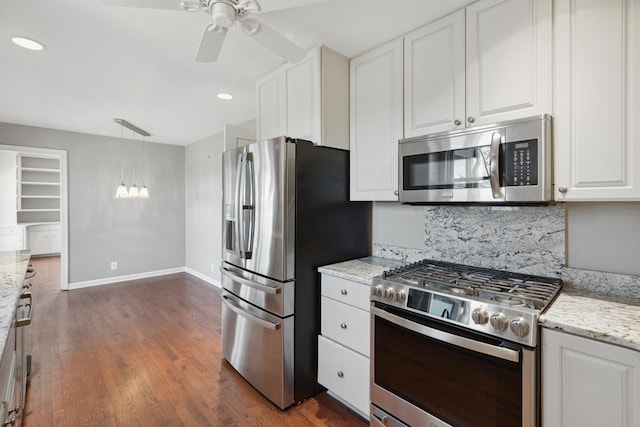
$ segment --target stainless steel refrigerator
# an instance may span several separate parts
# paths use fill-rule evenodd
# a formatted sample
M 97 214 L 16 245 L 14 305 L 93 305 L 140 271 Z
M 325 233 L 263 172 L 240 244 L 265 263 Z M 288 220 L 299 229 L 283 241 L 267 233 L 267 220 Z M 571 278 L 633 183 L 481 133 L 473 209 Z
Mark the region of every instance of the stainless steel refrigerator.
M 317 383 L 317 336 L 320 332 L 320 278 L 317 267 L 331 263 L 367 256 L 370 252 L 370 204 L 366 202 L 349 202 L 349 152 L 328 147 L 316 146 L 309 142 L 282 137 L 259 142 L 225 152 L 223 156 L 223 210 L 222 317 L 222 349 L 225 359 L 262 394 L 282 409 L 308 398 L 323 389 Z

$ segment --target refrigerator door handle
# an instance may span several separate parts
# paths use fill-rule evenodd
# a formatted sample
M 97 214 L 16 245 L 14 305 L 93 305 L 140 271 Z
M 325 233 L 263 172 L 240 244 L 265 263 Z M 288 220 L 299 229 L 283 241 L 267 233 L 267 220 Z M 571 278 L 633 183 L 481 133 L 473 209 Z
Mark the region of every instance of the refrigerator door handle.
M 235 198 L 235 214 L 236 218 L 235 225 L 236 230 L 235 234 L 237 251 L 241 258 L 242 258 L 243 249 L 242 245 L 243 239 L 243 231 L 244 226 L 242 223 L 241 199 L 242 179 L 242 173 L 244 161 L 243 158 L 243 154 L 239 154 L 237 162 L 236 175 Z
M 241 307 L 232 302 L 232 299 L 226 295 L 222 295 L 222 301 L 225 306 L 237 314 L 247 319 L 252 322 L 256 323 L 267 329 L 276 330 L 281 327 L 281 322 L 270 322 L 252 314 Z
M 239 283 L 264 292 L 270 294 L 274 295 L 280 293 L 282 289 L 282 286 L 274 287 L 263 285 L 261 284 L 237 275 L 228 270 L 224 268 L 221 268 L 221 273 L 226 276 L 230 279 Z
M 243 211 L 248 218 L 249 225 L 248 234 L 245 247 L 244 248 L 244 254 L 246 259 L 251 259 L 253 250 L 253 246 L 255 231 L 255 179 L 254 168 L 253 153 L 247 152 L 245 160 L 245 187 L 248 183 L 249 189 L 249 202 L 243 205 Z M 245 218 L 243 216 L 243 223 Z

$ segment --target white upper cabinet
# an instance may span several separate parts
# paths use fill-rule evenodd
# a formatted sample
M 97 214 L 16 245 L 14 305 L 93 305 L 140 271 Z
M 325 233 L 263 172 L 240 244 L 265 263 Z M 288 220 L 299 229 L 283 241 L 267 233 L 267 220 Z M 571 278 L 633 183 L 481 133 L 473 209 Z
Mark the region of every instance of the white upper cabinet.
M 552 113 L 552 0 L 485 0 L 470 5 L 466 10 L 466 125 L 490 123 L 535 115 Z
M 350 200 L 376 200 L 397 201 L 398 179 L 397 164 L 398 142 L 403 136 L 403 50 L 402 39 L 397 39 L 351 60 L 350 69 L 350 116 L 351 120 L 350 135 Z
M 640 99 L 640 3 L 636 0 L 555 0 L 555 100 L 554 129 L 555 159 L 555 199 L 561 201 L 611 201 L 640 200 L 640 138 L 636 125 L 640 124 L 640 109 L 636 105 Z
M 257 80 L 256 88 L 257 98 L 257 140 L 262 140 L 285 135 L 290 137 L 310 140 L 316 144 L 345 149 L 349 149 L 349 60 L 341 55 L 325 47 L 320 47 L 309 52 L 305 59 L 296 64 L 286 64 L 269 74 Z
M 465 107 L 465 87 L 464 9 L 404 36 L 404 96 L 405 122 L 404 133 L 405 137 L 419 136 L 452 129 L 464 125 Z
M 472 4 L 464 10 L 454 13 L 405 36 L 405 137 L 417 136 L 469 126 L 490 123 L 552 112 L 552 13 L 551 0 L 484 0 Z

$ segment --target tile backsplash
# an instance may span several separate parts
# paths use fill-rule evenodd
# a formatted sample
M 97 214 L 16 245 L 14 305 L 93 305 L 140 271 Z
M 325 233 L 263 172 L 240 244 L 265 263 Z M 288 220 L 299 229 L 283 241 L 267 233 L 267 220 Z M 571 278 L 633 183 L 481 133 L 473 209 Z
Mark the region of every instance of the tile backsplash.
M 545 207 L 528 207 L 432 206 L 424 207 L 424 248 L 406 248 L 374 242 L 373 255 L 412 262 L 425 258 L 530 274 L 558 277 L 577 288 L 605 294 L 640 298 L 640 277 L 565 267 L 565 205 L 560 205 Z

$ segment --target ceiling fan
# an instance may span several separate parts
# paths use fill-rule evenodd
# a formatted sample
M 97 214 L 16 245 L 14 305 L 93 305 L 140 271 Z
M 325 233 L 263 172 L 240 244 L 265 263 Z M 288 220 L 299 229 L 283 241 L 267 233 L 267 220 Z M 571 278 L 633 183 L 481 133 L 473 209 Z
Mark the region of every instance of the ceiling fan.
M 242 28 L 246 34 L 276 53 L 290 63 L 297 63 L 305 57 L 306 52 L 285 37 L 251 16 L 256 13 L 261 13 L 318 3 L 327 0 L 162 0 L 99 0 L 108 5 L 126 7 L 161 9 L 192 12 L 200 11 L 210 14 L 213 20 L 205 28 L 196 55 L 195 60 L 199 62 L 212 62 L 216 61 L 229 28 L 237 22 Z

